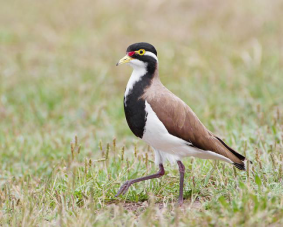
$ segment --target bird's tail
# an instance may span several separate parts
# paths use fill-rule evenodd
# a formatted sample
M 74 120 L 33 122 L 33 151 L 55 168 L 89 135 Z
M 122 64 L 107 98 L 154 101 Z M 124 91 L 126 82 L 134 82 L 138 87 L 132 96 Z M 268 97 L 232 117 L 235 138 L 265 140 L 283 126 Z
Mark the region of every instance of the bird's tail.
M 241 163 L 241 164 L 239 163 L 235 163 L 234 161 L 233 165 L 240 170 L 246 170 L 246 165 L 247 159 L 242 155 L 237 152 L 227 145 L 226 143 L 216 136 L 215 135 L 216 139 L 217 139 L 230 151 L 239 159 L 240 159 Z M 252 163 L 251 161 L 248 162 Z

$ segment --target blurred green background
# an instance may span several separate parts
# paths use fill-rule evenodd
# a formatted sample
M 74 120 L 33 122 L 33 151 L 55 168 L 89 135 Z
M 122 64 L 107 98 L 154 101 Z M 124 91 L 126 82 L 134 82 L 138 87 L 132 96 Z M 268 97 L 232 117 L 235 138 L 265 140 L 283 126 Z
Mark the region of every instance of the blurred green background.
M 265 154 L 272 145 L 275 152 L 282 152 L 282 59 L 282 0 L 254 0 L 224 1 L 220 0 L 208 1 L 204 0 L 186 1 L 137 1 L 129 0 L 109 1 L 74 0 L 18 1 L 13 0 L 7 1 L 1 0 L 0 5 L 0 173 L 0 187 L 4 185 L 13 177 L 20 177 L 27 174 L 42 177 L 50 174 L 55 166 L 70 155 L 70 143 L 77 134 L 81 144 L 82 161 L 85 157 L 93 158 L 98 154 L 100 140 L 105 144 L 116 138 L 118 146 L 126 145 L 126 153 L 131 155 L 135 143 L 142 150 L 146 148 L 145 144 L 134 137 L 126 123 L 123 110 L 123 94 L 131 72 L 128 66 L 115 67 L 116 62 L 125 55 L 126 48 L 132 43 L 144 41 L 153 44 L 158 52 L 160 77 L 165 86 L 181 98 L 190 106 L 209 129 L 223 138 L 235 148 L 253 160 L 255 147 Z M 243 142 L 248 143 L 245 151 Z
M 55 148 L 58 140 L 66 141 L 76 133 L 85 144 L 86 149 L 96 150 L 96 140 L 116 138 L 120 141 L 134 138 L 124 119 L 122 101 L 125 87 L 132 69 L 125 66 L 117 68 L 115 64 L 125 53 L 127 46 L 135 42 L 144 41 L 153 44 L 158 51 L 160 74 L 162 82 L 171 90 L 191 106 L 207 127 L 216 132 L 226 136 L 226 130 L 237 130 L 251 123 L 251 115 L 263 115 L 265 123 L 269 123 L 277 109 L 282 112 L 282 1 L 174 1 L 51 1 L 1 1 L 0 14 L 0 22 L 1 112 L 1 138 L 3 147 L 4 138 L 8 136 L 15 142 L 20 138 L 27 142 L 32 137 L 36 136 L 34 148 L 28 151 L 37 154 L 44 146 L 54 146 L 48 153 L 57 156 L 62 147 Z M 231 128 L 230 121 L 237 118 L 242 119 L 242 123 Z M 255 129 L 263 123 L 254 118 Z

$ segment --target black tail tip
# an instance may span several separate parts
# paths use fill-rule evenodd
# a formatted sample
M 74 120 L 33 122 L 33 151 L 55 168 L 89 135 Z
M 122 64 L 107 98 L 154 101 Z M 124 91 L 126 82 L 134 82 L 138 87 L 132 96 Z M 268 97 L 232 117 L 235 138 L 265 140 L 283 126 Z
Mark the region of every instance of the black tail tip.
M 245 165 L 244 163 L 241 164 L 237 163 L 233 163 L 234 166 L 240 170 L 246 170 Z

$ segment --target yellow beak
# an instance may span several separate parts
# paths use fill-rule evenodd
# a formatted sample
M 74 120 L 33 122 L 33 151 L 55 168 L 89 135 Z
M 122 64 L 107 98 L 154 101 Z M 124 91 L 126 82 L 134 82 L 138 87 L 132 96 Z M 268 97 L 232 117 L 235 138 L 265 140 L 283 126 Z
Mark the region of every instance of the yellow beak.
M 120 58 L 119 62 L 115 65 L 118 66 L 122 64 L 130 62 L 133 58 L 132 58 L 127 55 L 125 56 L 121 59 Z

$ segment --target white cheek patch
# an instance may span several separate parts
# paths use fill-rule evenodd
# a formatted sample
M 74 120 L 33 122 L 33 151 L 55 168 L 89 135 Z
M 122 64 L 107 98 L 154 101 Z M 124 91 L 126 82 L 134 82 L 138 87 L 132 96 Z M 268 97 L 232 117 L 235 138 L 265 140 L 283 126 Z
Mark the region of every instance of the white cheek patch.
M 139 67 L 142 68 L 146 68 L 147 64 L 142 61 L 141 61 L 137 59 L 132 59 L 128 64 L 134 68 L 134 69 Z
M 158 58 L 157 57 L 154 53 L 147 51 L 146 51 L 144 55 L 150 56 L 153 57 L 158 63 Z

